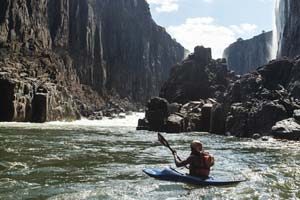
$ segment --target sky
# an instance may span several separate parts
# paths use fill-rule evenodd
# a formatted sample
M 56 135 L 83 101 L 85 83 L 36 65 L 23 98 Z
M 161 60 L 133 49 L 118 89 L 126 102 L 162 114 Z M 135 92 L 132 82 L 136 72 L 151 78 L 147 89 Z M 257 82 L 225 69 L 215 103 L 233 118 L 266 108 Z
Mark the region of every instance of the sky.
M 274 8 L 275 0 L 147 0 L 150 5 L 152 16 L 157 23 L 158 24 L 166 28 L 167 32 L 177 41 L 183 45 L 187 49 L 192 53 L 195 46 L 200 45 L 212 48 L 213 58 L 221 58 L 223 54 L 224 49 L 239 38 L 248 39 L 265 31 L 269 31 L 272 30 L 273 24 Z

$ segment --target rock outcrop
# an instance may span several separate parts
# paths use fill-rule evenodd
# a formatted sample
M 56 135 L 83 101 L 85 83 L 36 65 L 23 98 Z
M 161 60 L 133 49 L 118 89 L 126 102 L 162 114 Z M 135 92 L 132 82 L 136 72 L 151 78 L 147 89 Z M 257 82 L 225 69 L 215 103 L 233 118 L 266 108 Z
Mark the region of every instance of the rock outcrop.
M 169 78 L 163 86 L 160 92 L 160 97 L 167 99 L 169 102 L 186 103 L 189 101 L 197 101 L 200 99 L 205 99 L 218 96 L 218 94 L 224 93 L 231 79 L 236 78 L 233 72 L 228 71 L 227 66 L 225 60 L 212 60 L 211 53 L 211 49 L 202 47 L 196 47 L 194 53 L 189 55 L 183 62 L 173 67 Z
M 0 102 L 9 107 L 3 106 L 3 119 L 16 121 L 38 121 L 64 119 L 67 114 L 60 114 L 61 118 L 52 113 L 70 113 L 70 118 L 78 117 L 78 112 L 87 116 L 104 108 L 116 110 L 123 110 L 118 108 L 122 102 L 146 102 L 150 96 L 157 95 L 162 84 L 167 77 L 171 67 L 182 59 L 184 55 L 184 48 L 170 37 L 163 28 L 159 26 L 152 20 L 148 3 L 144 0 L 138 1 L 116 0 L 112 1 L 106 0 L 43 0 L 39 1 L 29 0 L 2 0 L 0 11 L 0 30 L 1 76 L 1 89 Z M 17 112 L 14 108 L 24 106 L 31 105 L 25 118 L 23 111 Z M 29 95 L 25 92 L 20 92 L 23 88 L 23 84 L 28 85 Z M 11 106 L 16 101 L 22 102 L 22 106 Z M 28 100 L 16 100 L 18 96 Z M 106 106 L 105 102 L 117 102 Z M 38 91 L 41 84 L 44 91 Z M 35 113 L 41 113 L 41 116 L 36 116 Z M 66 104 L 68 108 L 60 108 Z M 7 78 L 6 73 L 11 74 Z
M 272 38 L 273 38 L 271 30 L 270 32 L 265 32 L 259 35 L 247 40 L 239 39 L 224 50 L 223 56 L 227 61 L 229 69 L 234 71 L 238 74 L 242 75 L 249 72 L 254 71 L 256 68 L 266 64 L 270 61 L 271 57 Z
M 149 114 L 145 119 L 141 120 L 143 127 L 149 130 L 172 132 L 200 131 L 211 132 L 211 133 L 232 135 L 240 137 L 250 137 L 257 138 L 258 136 L 273 135 L 279 138 L 291 139 L 295 139 L 299 138 L 298 129 L 299 113 L 300 106 L 298 84 L 300 73 L 300 58 L 292 60 L 284 59 L 273 61 L 259 68 L 255 71 L 244 75 L 238 78 L 227 70 L 222 71 L 223 77 L 222 81 L 216 79 L 219 65 L 217 61 L 212 60 L 204 66 L 197 64 L 206 62 L 196 60 L 193 54 L 187 60 L 183 61 L 182 65 L 178 65 L 173 68 L 171 76 L 162 89 L 160 96 L 166 98 L 169 102 L 160 98 L 164 102 L 164 116 L 160 118 L 155 115 L 154 119 L 160 119 L 160 123 L 158 127 L 154 127 L 148 122 L 152 120 Z M 179 106 L 176 112 L 171 114 L 171 110 L 165 111 L 169 108 L 168 103 Z M 209 90 L 197 87 L 193 87 L 193 83 L 197 85 L 208 83 Z M 146 112 L 153 112 L 152 108 L 147 105 Z M 294 118 L 290 124 L 291 120 L 279 122 L 289 118 Z M 222 69 L 226 69 L 226 65 L 222 64 Z M 189 83 L 192 87 L 188 87 L 189 85 L 184 83 Z M 202 78 L 193 78 L 193 76 Z
M 237 78 L 234 73 L 228 70 L 224 60 L 213 60 L 211 56 L 211 48 L 196 47 L 194 53 L 189 55 L 187 59 L 172 68 L 170 77 L 163 86 L 160 92 L 160 98 L 152 98 L 147 105 L 145 119 L 139 121 L 139 125 L 138 129 L 146 129 L 154 131 L 179 132 L 194 131 L 210 131 L 211 129 L 218 131 L 215 123 L 211 123 L 211 119 L 218 120 L 220 111 L 216 101 L 211 98 L 221 101 L 223 102 L 225 91 L 229 84 Z
M 290 58 L 294 58 L 295 56 L 300 55 L 300 24 L 299 20 L 300 16 L 300 2 L 297 0 L 279 0 L 279 2 L 278 9 L 276 14 L 277 20 L 276 25 L 277 23 L 278 45 L 278 50 L 277 57 L 280 58 L 285 56 Z

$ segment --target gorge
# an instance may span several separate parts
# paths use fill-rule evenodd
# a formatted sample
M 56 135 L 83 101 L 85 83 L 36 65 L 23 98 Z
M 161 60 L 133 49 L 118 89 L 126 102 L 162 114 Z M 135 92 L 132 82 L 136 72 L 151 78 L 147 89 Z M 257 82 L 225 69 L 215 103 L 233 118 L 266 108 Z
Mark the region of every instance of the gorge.
M 278 60 L 267 63 L 271 56 L 270 47 L 273 32 L 267 32 L 250 40 L 240 41 L 228 47 L 224 54 L 227 59 L 212 60 L 210 48 L 199 47 L 183 61 L 185 49 L 168 34 L 163 27 L 158 26 L 151 17 L 148 3 L 144 1 L 131 1 L 121 0 L 113 1 L 45 0 L 40 2 L 5 0 L 1 11 L 0 22 L 0 49 L 1 59 L 0 86 L 1 90 L 0 105 L 0 121 L 20 121 L 41 122 L 57 120 L 74 120 L 84 116 L 93 119 L 100 119 L 104 116 L 112 117 L 116 113 L 135 110 L 152 97 L 158 95 L 163 99 L 155 99 L 148 104 L 145 119 L 140 121 L 139 128 L 174 131 L 207 131 L 223 134 L 227 133 L 249 137 L 257 133 L 261 135 L 282 134 L 282 127 L 275 130 L 275 123 L 291 118 L 297 125 L 297 115 L 299 107 L 299 59 L 293 57 L 299 53 L 297 42 L 298 24 L 296 19 L 300 16 L 297 9 L 298 3 L 293 1 L 278 1 L 276 38 L 278 38 Z M 295 131 L 285 127 L 284 131 L 291 132 L 292 138 L 298 138 Z M 154 119 L 154 129 L 150 119 Z M 286 56 L 290 59 L 281 58 Z
M 236 40 L 229 26 L 235 24 L 235 30 L 242 30 L 241 22 L 257 23 L 258 31 L 270 29 L 271 24 L 262 28 L 259 22 L 272 22 L 264 19 L 272 12 L 267 9 L 273 0 L 228 1 L 188 0 L 0 0 L 0 200 L 36 199 L 59 200 L 89 200 L 93 199 L 110 200 L 128 199 L 132 200 L 193 199 L 300 199 L 300 53 L 298 49 L 300 18 L 298 0 L 278 0 L 276 15 L 280 24 L 273 32 L 275 36 L 271 38 L 271 32 L 266 32 L 251 39 L 239 40 L 228 47 L 225 58 L 214 59 L 210 45 L 196 44 L 190 54 L 186 55 L 186 49 L 167 33 L 169 25 L 184 28 L 192 33 L 200 25 L 201 31 L 188 35 L 211 40 L 218 48 L 221 42 L 225 46 Z M 163 169 L 166 165 L 175 169 L 174 154 L 184 159 L 191 155 L 191 143 L 196 140 L 202 143 L 202 153 L 213 155 L 215 161 L 209 175 L 216 181 L 246 180 L 242 183 L 225 186 L 203 186 L 154 179 L 143 173 L 143 169 Z M 175 170 L 185 175 L 190 171 L 182 167 Z M 194 21 L 183 26 L 175 26 L 185 21 Z M 250 23 L 245 25 L 247 31 L 253 28 Z M 168 25 L 157 17 L 170 20 Z M 166 180 L 174 179 L 174 175 L 167 175 Z M 186 17 L 198 17 L 191 20 L 182 19 Z M 201 18 L 207 13 L 213 17 Z M 158 26 L 153 19 L 166 27 Z M 179 29 L 179 33 L 185 36 L 183 30 Z M 236 38 L 247 36 L 235 34 Z M 226 32 L 231 37 L 227 41 Z M 158 131 L 164 138 L 158 137 Z M 269 49 L 271 39 L 273 46 Z

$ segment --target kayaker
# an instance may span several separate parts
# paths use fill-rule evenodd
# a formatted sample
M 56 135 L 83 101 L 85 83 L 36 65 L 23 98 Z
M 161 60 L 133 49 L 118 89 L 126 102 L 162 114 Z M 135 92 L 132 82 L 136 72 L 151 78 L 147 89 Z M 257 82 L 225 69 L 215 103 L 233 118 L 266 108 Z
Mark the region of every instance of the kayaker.
M 189 157 L 185 160 L 181 161 L 178 160 L 176 153 L 176 151 L 173 152 L 174 159 L 177 167 L 181 167 L 189 165 L 189 173 L 190 175 L 199 177 L 204 178 L 208 178 L 210 172 L 210 168 L 214 165 L 214 157 L 208 153 L 203 151 L 202 143 L 198 140 L 194 140 L 191 144 L 191 153 Z

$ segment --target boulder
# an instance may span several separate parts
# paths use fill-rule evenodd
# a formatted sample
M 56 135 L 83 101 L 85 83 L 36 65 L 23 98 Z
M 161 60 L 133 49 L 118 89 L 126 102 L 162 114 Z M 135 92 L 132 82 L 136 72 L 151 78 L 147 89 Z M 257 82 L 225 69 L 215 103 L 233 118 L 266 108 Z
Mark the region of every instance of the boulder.
M 200 130 L 204 132 L 208 132 L 210 131 L 211 119 L 211 114 L 213 106 L 212 104 L 207 104 L 203 105 L 203 106 L 201 110 L 201 120 L 202 124 L 201 129 L 203 130 Z
M 149 124 L 147 120 L 145 119 L 139 119 L 138 121 L 138 125 L 136 129 L 137 130 L 149 130 Z
M 260 138 L 261 138 L 261 134 L 257 133 L 256 133 L 252 135 L 252 138 L 256 140 Z
M 299 123 L 300 123 L 300 110 L 294 110 L 293 116 L 295 120 Z
M 287 119 L 277 122 L 276 125 L 272 127 L 272 134 L 275 138 L 293 140 L 300 140 L 300 124 L 295 121 L 296 120 L 292 118 L 288 118 L 290 119 Z
M 171 114 L 177 113 L 181 111 L 180 110 L 182 106 L 181 104 L 176 103 L 172 103 L 168 105 L 168 113 Z
M 183 117 L 178 115 L 172 114 L 168 117 L 166 124 L 166 132 L 171 133 L 177 133 L 184 132 L 186 130 L 185 127 L 185 122 Z
M 241 103 L 235 103 L 231 105 L 230 110 L 227 114 L 225 123 L 225 127 L 226 131 L 231 133 L 233 135 L 242 137 L 247 135 L 247 126 L 248 112 L 248 108 L 246 107 Z
M 253 103 L 252 104 L 248 114 L 247 124 L 247 128 L 248 134 L 245 136 L 247 136 L 252 133 L 268 134 L 268 133 L 275 124 L 275 123 L 279 121 L 287 118 L 288 116 L 287 112 L 284 106 L 280 104 L 275 101 L 267 101 L 263 102 L 259 102 Z
M 187 124 L 186 132 L 187 131 L 189 132 L 194 131 L 203 132 L 202 126 L 202 122 L 201 113 L 189 113 L 185 119 Z
M 271 89 L 278 89 L 278 85 L 282 85 L 282 86 L 286 87 L 291 77 L 291 72 L 293 68 L 293 62 L 287 59 L 280 59 L 282 60 L 273 61 L 268 64 L 257 69 L 258 73 L 263 77 L 263 83 L 266 88 Z
M 149 123 L 149 129 L 153 131 L 163 131 L 165 128 L 166 119 L 167 119 L 169 115 L 168 110 L 168 106 L 169 104 L 167 100 L 162 98 L 156 97 L 150 100 L 147 105 L 146 115 L 145 115 L 147 120 Z
M 210 123 L 209 132 L 216 134 L 225 134 L 225 111 L 223 105 L 219 103 L 215 103 L 211 108 Z
M 204 101 L 191 101 L 187 103 L 182 106 L 180 110 L 180 113 L 186 115 L 189 113 L 201 113 L 201 109 L 204 104 Z

